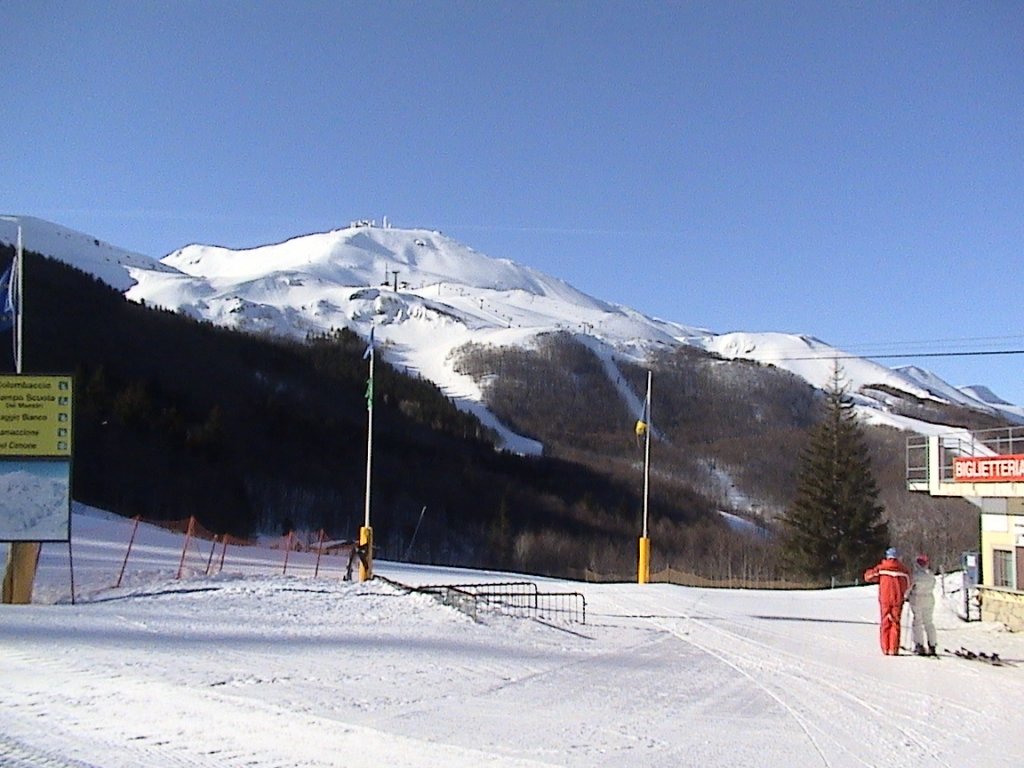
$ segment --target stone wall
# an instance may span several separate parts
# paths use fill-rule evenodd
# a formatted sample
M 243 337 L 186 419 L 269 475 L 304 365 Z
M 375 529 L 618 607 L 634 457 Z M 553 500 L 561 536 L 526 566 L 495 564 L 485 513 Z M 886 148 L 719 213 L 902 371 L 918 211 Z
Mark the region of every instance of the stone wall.
M 1024 631 L 1024 593 L 1012 590 L 979 586 L 978 588 L 981 598 L 982 620 L 1002 623 L 1012 631 Z

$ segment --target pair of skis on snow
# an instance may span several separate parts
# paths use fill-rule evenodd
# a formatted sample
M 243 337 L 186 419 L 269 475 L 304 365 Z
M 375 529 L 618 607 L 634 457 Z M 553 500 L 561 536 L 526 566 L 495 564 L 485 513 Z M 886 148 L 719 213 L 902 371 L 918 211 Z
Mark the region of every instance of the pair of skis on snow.
M 954 650 L 944 649 L 945 652 L 960 658 L 989 664 L 993 666 L 1009 666 L 1009 663 L 1002 660 L 998 653 L 975 652 L 962 647 L 960 649 Z
M 939 658 L 944 655 L 947 656 L 952 656 L 968 660 L 987 663 L 993 666 L 1014 666 L 1011 662 L 1003 660 L 998 653 L 975 652 L 964 647 L 954 650 L 943 648 L 942 653 L 931 654 L 911 653 L 905 654 L 930 658 Z M 904 651 L 909 651 L 910 649 L 903 648 Z

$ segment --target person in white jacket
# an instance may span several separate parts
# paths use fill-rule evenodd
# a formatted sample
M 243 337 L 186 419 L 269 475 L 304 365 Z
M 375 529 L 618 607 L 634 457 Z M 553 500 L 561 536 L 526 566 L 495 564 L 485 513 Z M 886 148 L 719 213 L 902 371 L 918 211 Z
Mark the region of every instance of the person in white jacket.
M 914 644 L 914 655 L 936 655 L 936 633 L 933 620 L 935 600 L 934 592 L 936 580 L 929 567 L 928 555 L 921 554 L 916 558 L 912 573 L 911 587 L 908 597 L 912 613 L 912 637 Z

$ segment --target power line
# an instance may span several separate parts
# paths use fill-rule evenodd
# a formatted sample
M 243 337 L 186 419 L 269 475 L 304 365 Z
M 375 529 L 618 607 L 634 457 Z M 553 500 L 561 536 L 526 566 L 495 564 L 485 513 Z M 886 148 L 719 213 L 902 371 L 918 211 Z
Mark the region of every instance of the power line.
M 1010 335 L 1006 336 L 970 337 L 882 342 L 865 342 L 849 344 L 838 344 L 832 345 L 848 350 L 902 347 L 919 347 L 923 345 L 952 345 L 961 346 L 985 343 L 991 344 L 997 342 L 1004 343 L 1012 341 L 1017 342 L 1024 340 L 1024 336 L 1018 335 Z
M 935 352 L 912 352 L 908 353 L 871 355 L 866 353 L 858 355 L 849 354 L 839 355 L 829 355 L 825 354 L 812 356 L 788 357 L 790 356 L 759 358 L 767 360 L 798 361 L 824 360 L 871 359 L 890 359 L 934 357 L 957 357 L 1024 354 L 1024 349 L 1016 349 L 1014 350 L 967 351 Z

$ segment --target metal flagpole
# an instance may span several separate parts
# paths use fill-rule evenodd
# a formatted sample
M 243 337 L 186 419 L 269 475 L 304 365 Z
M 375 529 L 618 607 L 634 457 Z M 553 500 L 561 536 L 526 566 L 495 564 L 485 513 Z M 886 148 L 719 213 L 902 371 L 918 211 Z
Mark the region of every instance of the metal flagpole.
M 644 482 L 643 521 L 643 537 L 648 538 L 649 483 L 650 467 L 650 452 L 651 430 L 652 421 L 651 414 L 651 398 L 652 372 L 648 371 L 647 393 L 646 397 L 647 409 L 647 428 L 645 432 L 645 459 Z
M 360 564 L 360 581 L 365 581 L 372 578 L 372 529 L 370 521 L 371 496 L 372 458 L 373 428 L 374 372 L 375 357 L 374 340 L 374 328 L 371 327 L 369 343 L 364 357 L 369 356 L 369 373 L 366 394 L 368 414 L 368 430 L 366 476 L 364 522 L 359 534 Z
M 371 474 L 372 470 L 373 411 L 373 388 L 374 366 L 374 352 L 371 346 L 369 354 L 369 375 L 366 394 L 368 415 L 368 430 L 365 497 L 364 516 L 364 527 L 370 527 Z
M 23 250 L 22 227 L 19 221 L 17 229 L 17 244 L 15 270 L 17 278 L 16 283 L 16 292 L 12 302 L 15 312 L 14 348 L 15 366 L 15 373 L 22 374 L 23 336 L 23 314 L 22 309 L 23 285 Z
M 649 476 L 650 466 L 650 446 L 652 422 L 651 412 L 652 373 L 649 369 L 648 374 L 644 416 L 646 420 L 643 503 L 642 535 L 639 541 L 638 584 L 644 584 L 649 582 L 650 574 L 650 541 L 648 537 Z

